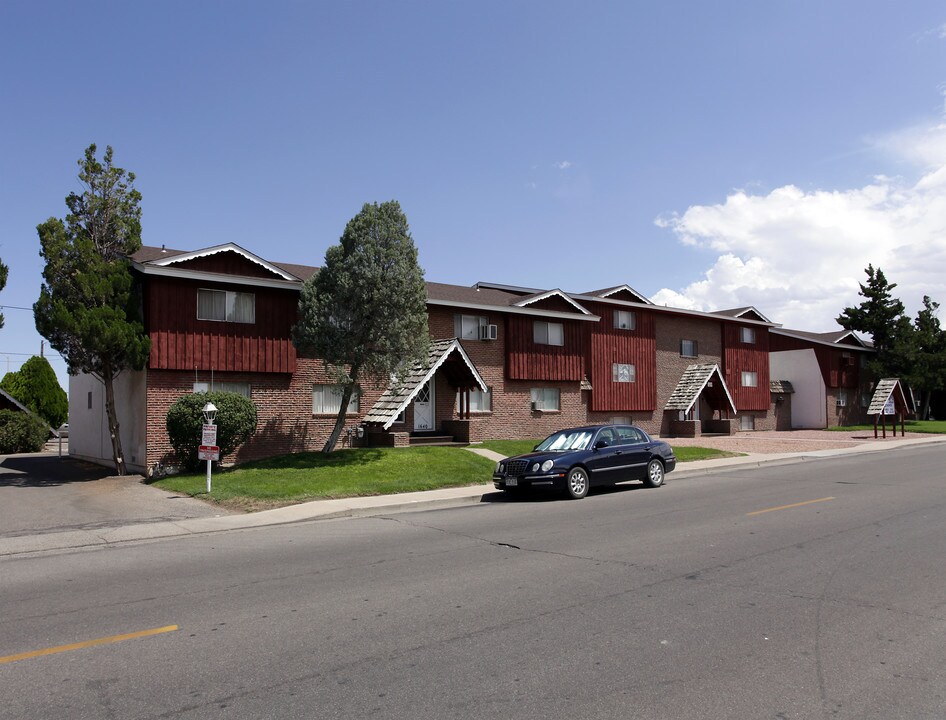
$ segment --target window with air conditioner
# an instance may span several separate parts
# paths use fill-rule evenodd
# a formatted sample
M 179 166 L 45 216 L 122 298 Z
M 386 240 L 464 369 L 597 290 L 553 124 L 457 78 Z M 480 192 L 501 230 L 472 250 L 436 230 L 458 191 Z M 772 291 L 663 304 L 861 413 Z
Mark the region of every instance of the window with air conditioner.
M 255 324 L 255 294 L 242 292 L 204 289 L 198 289 L 197 319 L 202 320 Z
M 531 400 L 533 409 L 539 411 L 556 411 L 560 410 L 560 390 L 557 388 L 531 388 Z
M 455 322 L 455 336 L 462 339 L 467 339 L 474 340 L 483 339 L 481 335 L 482 328 L 488 326 L 488 318 L 484 316 L 468 315 L 458 314 L 454 316 Z
M 846 407 L 848 402 L 847 389 L 843 388 L 839 388 L 836 398 L 836 407 Z
M 534 321 L 534 335 L 533 339 L 535 344 L 560 346 L 564 346 L 564 325 L 559 323 L 540 321 Z

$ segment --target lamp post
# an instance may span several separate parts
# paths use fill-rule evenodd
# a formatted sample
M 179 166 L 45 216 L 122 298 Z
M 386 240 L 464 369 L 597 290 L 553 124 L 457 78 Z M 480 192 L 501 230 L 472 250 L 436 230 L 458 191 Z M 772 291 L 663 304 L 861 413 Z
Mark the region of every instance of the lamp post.
M 208 401 L 202 409 L 202 412 L 205 423 L 202 430 L 202 444 L 205 446 L 212 446 L 216 449 L 216 432 L 215 419 L 217 411 L 217 407 L 212 403 Z M 206 461 L 206 491 L 209 495 L 211 491 L 211 485 L 212 463 L 211 454 L 208 454 Z

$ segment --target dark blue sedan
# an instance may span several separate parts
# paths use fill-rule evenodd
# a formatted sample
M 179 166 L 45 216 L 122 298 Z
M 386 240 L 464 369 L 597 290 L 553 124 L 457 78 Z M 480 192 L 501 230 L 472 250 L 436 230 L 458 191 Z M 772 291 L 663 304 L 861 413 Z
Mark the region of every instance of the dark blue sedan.
M 675 469 L 676 459 L 671 447 L 665 442 L 653 439 L 638 427 L 627 425 L 595 425 L 561 430 L 549 436 L 538 445 L 533 452 L 505 459 L 497 464 L 493 477 L 495 487 L 507 492 L 529 488 L 543 488 L 565 490 L 571 498 L 584 498 L 590 487 L 633 480 L 642 480 L 646 486 L 656 488 L 663 484 L 665 474 Z

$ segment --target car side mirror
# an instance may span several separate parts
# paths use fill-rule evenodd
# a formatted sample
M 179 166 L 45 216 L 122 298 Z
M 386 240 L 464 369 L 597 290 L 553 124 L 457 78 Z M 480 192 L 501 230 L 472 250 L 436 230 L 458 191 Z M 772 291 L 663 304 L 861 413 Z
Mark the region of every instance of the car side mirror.
M 595 443 L 594 448 L 596 450 L 608 447 L 610 443 L 604 439 L 600 439 Z
M 537 451 L 539 446 L 537 443 L 532 449 L 533 451 Z

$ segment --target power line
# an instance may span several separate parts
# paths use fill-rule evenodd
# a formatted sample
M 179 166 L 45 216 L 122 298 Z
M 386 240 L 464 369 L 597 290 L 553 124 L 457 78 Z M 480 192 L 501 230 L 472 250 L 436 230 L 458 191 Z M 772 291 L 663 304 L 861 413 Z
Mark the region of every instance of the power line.
M 8 305 L 0 305 L 0 309 L 13 309 L 22 310 L 33 311 L 33 307 L 24 307 Z

